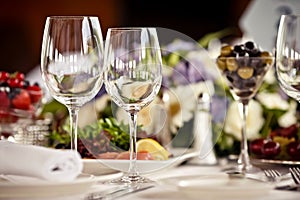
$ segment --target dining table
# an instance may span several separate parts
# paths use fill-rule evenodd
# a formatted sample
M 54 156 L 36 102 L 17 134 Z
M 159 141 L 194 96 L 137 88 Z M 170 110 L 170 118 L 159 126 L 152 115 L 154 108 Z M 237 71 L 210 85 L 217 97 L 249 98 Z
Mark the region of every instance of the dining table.
M 155 200 L 200 199 L 207 200 L 218 199 L 245 199 L 249 200 L 253 199 L 276 200 L 295 200 L 300 198 L 300 188 L 291 190 L 276 189 L 276 186 L 287 184 L 285 183 L 293 184 L 291 177 L 284 183 L 266 181 L 266 179 L 261 180 L 250 176 L 236 175 L 231 175 L 226 172 L 226 170 L 230 169 L 232 163 L 226 162 L 220 160 L 217 164 L 210 165 L 202 164 L 191 164 L 188 162 L 184 162 L 177 166 L 174 166 L 157 171 L 153 173 L 145 174 L 145 176 L 153 180 L 154 184 L 149 188 L 138 190 L 134 192 L 126 192 L 117 196 L 108 194 L 105 197 L 100 195 L 106 192 L 112 191 L 119 186 L 110 185 L 100 180 L 102 175 L 96 175 L 95 178 L 100 178 L 98 182 L 91 187 L 87 193 L 74 197 L 68 197 L 54 198 L 63 200 L 68 199 L 93 200 L 100 199 L 145 200 L 153 199 Z M 284 171 L 288 173 L 288 166 L 274 166 Z M 120 172 L 110 174 L 112 177 L 120 175 Z M 98 193 L 101 197 L 96 197 Z
M 226 164 L 219 162 L 213 165 L 191 164 L 187 161 L 177 166 L 171 166 L 152 173 L 142 174 L 153 181 L 149 187 L 142 187 L 139 189 L 130 191 L 119 185 L 108 184 L 109 180 L 122 176 L 123 172 L 117 171 L 107 171 L 107 173 L 91 175 L 94 179 L 93 184 L 87 185 L 90 187 L 82 191 L 80 187 L 70 187 L 70 184 L 61 184 L 61 186 L 49 187 L 48 195 L 42 196 L 31 194 L 24 197 L 15 195 L 9 197 L 0 195 L 0 199 L 11 200 L 89 200 L 102 200 L 100 199 L 113 200 L 117 199 L 124 200 L 169 200 L 196 199 L 211 200 L 238 199 L 257 200 L 261 199 L 266 200 L 295 200 L 300 198 L 300 188 L 292 190 L 275 189 L 281 185 L 292 184 L 292 178 L 281 184 L 277 182 L 270 182 L 265 179 L 261 180 L 258 178 L 248 176 L 227 174 L 226 170 L 230 169 L 231 165 Z M 36 188 L 27 188 L 32 192 L 40 193 L 47 188 L 39 187 L 37 184 Z M 59 190 L 56 194 L 52 194 L 54 190 Z M 21 189 L 26 193 L 26 186 Z M 287 166 L 282 168 L 287 171 Z M 22 192 L 15 190 L 16 193 Z
M 137 184 L 112 184 L 111 180 L 120 178 L 127 172 L 128 160 L 84 159 L 71 151 L 50 149 L 43 147 L 18 144 L 2 141 L 0 156 L 2 160 L 2 175 L 0 172 L 0 199 L 11 200 L 111 200 L 119 199 L 124 200 L 163 200 L 196 199 L 209 200 L 240 199 L 255 200 L 259 199 L 270 200 L 295 200 L 300 198 L 300 185 L 296 185 L 289 170 L 300 166 L 298 161 L 288 162 L 258 159 L 251 159 L 252 166 L 259 171 L 253 173 L 240 173 L 236 171 L 237 157 L 216 158 L 212 163 L 210 159 L 202 159 L 195 150 L 187 151 L 177 151 L 183 153 L 164 161 L 154 160 L 136 160 L 140 175 L 152 181 L 148 183 Z M 280 173 L 280 177 L 270 179 L 265 172 L 266 168 L 276 170 Z M 26 161 L 26 155 L 35 155 L 31 162 Z M 51 166 L 59 166 L 50 172 Z M 5 151 L 5 147 L 9 147 L 11 151 Z M 12 161 L 11 157 L 19 158 Z M 47 172 L 46 175 L 40 172 Z M 76 173 L 77 177 L 72 178 Z

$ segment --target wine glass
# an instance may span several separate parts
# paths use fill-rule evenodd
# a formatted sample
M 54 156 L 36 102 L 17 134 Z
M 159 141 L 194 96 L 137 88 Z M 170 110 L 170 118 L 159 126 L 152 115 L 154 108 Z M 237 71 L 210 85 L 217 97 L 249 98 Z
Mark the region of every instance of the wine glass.
M 251 164 L 248 150 L 247 129 L 246 125 L 247 119 L 249 101 L 255 96 L 257 92 L 263 81 L 263 79 L 266 73 L 273 64 L 274 62 L 274 58 L 271 53 L 264 51 L 260 51 L 258 47 L 257 48 L 253 41 L 249 41 L 244 44 L 232 46 L 227 45 L 222 47 L 221 54 L 217 59 L 217 63 L 228 84 L 229 88 L 234 100 L 238 101 L 238 108 L 242 119 L 241 136 L 241 147 L 237 165 L 234 170 L 242 173 L 255 172 L 260 170 Z
M 58 101 L 66 106 L 69 112 L 70 120 L 71 149 L 77 150 L 77 132 L 78 112 L 82 105 L 94 98 L 100 89 L 103 83 L 103 39 L 99 19 L 95 16 L 51 16 L 46 19 L 42 44 L 41 57 L 41 73 L 46 86 L 52 96 Z
M 104 83 L 107 91 L 117 105 L 122 108 L 128 113 L 130 132 L 130 162 L 128 172 L 122 177 L 111 182 L 128 184 L 135 183 L 145 183 L 153 181 L 140 175 L 137 168 L 137 149 L 136 145 L 137 135 L 137 116 L 139 111 L 154 100 L 160 89 L 162 78 L 162 61 L 160 48 L 156 30 L 155 28 L 139 27 L 125 28 L 109 28 L 107 32 L 105 44 L 105 79 Z
M 277 39 L 276 48 L 276 73 L 279 84 L 282 89 L 285 93 L 299 102 L 300 101 L 300 97 L 299 93 L 300 89 L 300 15 L 282 15 L 280 18 L 280 23 L 279 23 Z

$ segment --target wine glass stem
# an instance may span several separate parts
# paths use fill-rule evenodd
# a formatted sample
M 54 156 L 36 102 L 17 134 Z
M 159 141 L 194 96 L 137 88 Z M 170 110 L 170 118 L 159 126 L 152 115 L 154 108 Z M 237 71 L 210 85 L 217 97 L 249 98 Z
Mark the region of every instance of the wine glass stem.
M 68 109 L 70 117 L 70 138 L 71 148 L 72 150 L 76 150 L 77 152 L 77 130 L 78 120 L 78 116 L 79 108 L 77 107 L 69 107 Z
M 129 115 L 130 121 L 129 123 L 130 127 L 130 161 L 128 173 L 130 177 L 138 176 L 137 168 L 136 164 L 137 158 L 137 149 L 136 145 L 137 137 L 137 111 L 133 110 L 134 111 L 129 111 Z
M 243 101 L 239 102 L 239 107 L 242 118 L 242 129 L 241 146 L 241 150 L 238 162 L 239 166 L 240 164 L 240 169 L 245 172 L 246 171 L 251 167 L 249 155 L 248 151 L 247 136 L 246 129 L 248 110 L 248 106 L 249 100 L 241 100 Z

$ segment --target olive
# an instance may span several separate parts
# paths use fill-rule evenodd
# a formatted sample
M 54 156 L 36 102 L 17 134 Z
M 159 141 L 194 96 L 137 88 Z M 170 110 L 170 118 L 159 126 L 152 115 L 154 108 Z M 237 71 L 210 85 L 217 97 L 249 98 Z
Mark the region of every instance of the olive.
M 222 46 L 221 49 L 221 56 L 230 56 L 231 55 L 233 51 L 233 47 L 230 45 L 224 45 L 226 46 Z
M 254 43 L 252 41 L 249 41 L 245 42 L 245 49 L 248 50 L 252 50 L 256 48 Z
M 239 68 L 237 72 L 239 76 L 243 79 L 248 79 L 252 77 L 254 72 L 254 69 L 251 67 L 246 66 L 244 67 Z
M 220 69 L 223 71 L 226 69 L 226 58 L 225 57 L 219 56 L 217 59 L 217 65 L 219 68 Z
M 234 54 L 239 57 L 241 56 L 245 56 L 246 51 L 245 50 L 244 45 L 235 45 L 233 51 Z
M 264 63 L 268 65 L 271 65 L 273 63 L 273 59 L 271 53 L 267 51 L 262 51 L 264 52 L 261 52 L 260 56 L 263 58 L 265 58 Z
M 229 71 L 236 71 L 238 67 L 238 64 L 235 58 L 227 58 L 226 61 L 226 66 Z

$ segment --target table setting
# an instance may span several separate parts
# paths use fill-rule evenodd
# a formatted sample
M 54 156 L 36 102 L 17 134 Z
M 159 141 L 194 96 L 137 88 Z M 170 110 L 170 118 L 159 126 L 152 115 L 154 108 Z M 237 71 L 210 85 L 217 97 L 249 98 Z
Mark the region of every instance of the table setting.
M 300 17 L 295 15 L 281 15 L 275 52 L 265 50 L 253 40 L 237 41 L 233 44 L 222 44 L 219 40 L 211 43 L 213 50 L 209 51 L 187 36 L 168 29 L 149 27 L 113 27 L 108 29 L 104 41 L 99 18 L 95 16 L 50 16 L 46 18 L 41 51 L 41 76 L 44 86 L 33 84 L 18 72 L 11 74 L 0 72 L 0 97 L 4 104 L 0 108 L 1 137 L 0 144 L 0 199 L 79 199 L 84 200 L 117 199 L 270 199 L 298 199 L 300 188 L 300 148 L 297 118 L 297 102 L 299 98 L 298 80 L 299 46 L 297 29 L 300 24 Z M 43 121 L 38 127 L 43 127 L 43 143 L 36 143 L 36 137 L 29 144 L 25 138 L 33 132 L 28 125 L 7 131 L 3 127 L 9 122 L 11 127 L 20 123 L 21 115 L 12 115 L 10 109 L 19 109 L 27 113 L 31 124 Z M 43 102 L 44 93 L 49 93 L 55 103 Z M 162 35 L 176 38 L 172 43 L 163 43 Z M 66 109 L 57 113 L 58 105 Z

